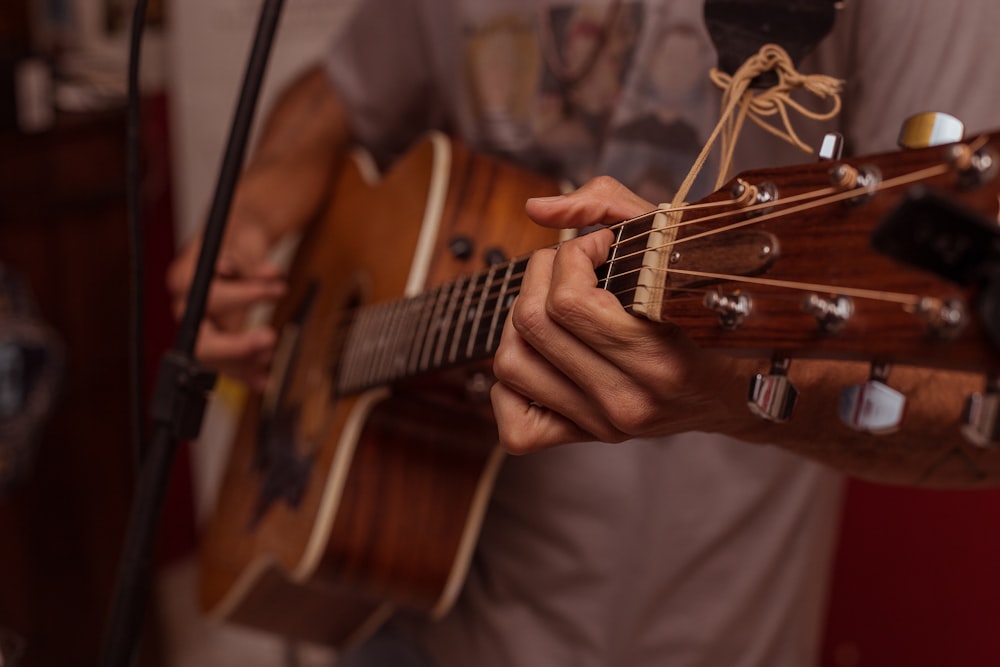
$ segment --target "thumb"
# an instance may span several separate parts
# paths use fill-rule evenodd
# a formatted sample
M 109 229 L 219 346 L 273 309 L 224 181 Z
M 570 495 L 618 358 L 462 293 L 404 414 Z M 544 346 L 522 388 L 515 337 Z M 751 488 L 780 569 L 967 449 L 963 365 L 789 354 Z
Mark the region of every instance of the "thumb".
M 655 206 L 642 198 L 611 177 L 603 176 L 593 179 L 579 189 L 565 195 L 529 199 L 525 206 L 526 213 L 533 221 L 542 226 L 560 228 L 579 228 L 593 225 L 614 223 L 654 210 Z

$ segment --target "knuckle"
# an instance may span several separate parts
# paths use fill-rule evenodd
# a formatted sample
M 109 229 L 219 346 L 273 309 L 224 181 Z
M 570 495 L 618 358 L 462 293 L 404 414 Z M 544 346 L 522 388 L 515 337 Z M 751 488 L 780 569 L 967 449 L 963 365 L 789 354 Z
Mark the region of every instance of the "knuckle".
M 553 287 L 545 306 L 547 317 L 559 323 L 569 323 L 578 321 L 584 317 L 584 301 L 576 289 L 566 286 Z
M 656 405 L 644 397 L 631 397 L 630 399 L 617 401 L 612 404 L 605 404 L 604 408 L 613 427 L 622 434 L 634 436 L 650 432 L 656 422 L 659 412 Z
M 598 175 L 590 180 L 588 184 L 589 187 L 599 193 L 609 193 L 618 192 L 625 187 L 616 179 L 608 175 Z
M 501 432 L 500 441 L 501 447 L 509 454 L 517 456 L 525 455 L 534 451 L 535 445 L 531 440 L 518 436 L 518 434 L 507 432 Z
M 494 356 L 492 364 L 493 373 L 496 378 L 501 381 L 510 381 L 519 366 L 519 362 L 517 353 L 501 342 L 501 344 Z
M 541 339 L 547 325 L 548 316 L 545 303 L 539 299 L 527 298 L 522 294 L 516 302 L 511 314 L 511 321 L 514 328 L 525 340 L 531 341 Z

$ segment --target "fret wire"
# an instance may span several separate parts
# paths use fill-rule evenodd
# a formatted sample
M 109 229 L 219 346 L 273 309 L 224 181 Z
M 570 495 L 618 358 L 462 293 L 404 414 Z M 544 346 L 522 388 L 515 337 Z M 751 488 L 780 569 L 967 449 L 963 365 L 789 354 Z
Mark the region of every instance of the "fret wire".
M 602 289 L 607 290 L 609 282 L 613 273 L 618 251 L 622 243 L 622 235 L 626 227 L 624 224 L 617 228 L 615 235 L 615 243 L 612 244 L 609 260 L 600 268 L 606 271 L 604 276 Z
M 405 300 L 398 300 L 385 304 L 383 319 L 381 326 L 380 347 L 376 367 L 375 384 L 384 384 L 390 376 L 395 352 L 395 346 L 399 333 L 397 322 L 398 313 L 405 304 Z
M 372 325 L 372 333 L 367 342 L 369 348 L 368 361 L 367 367 L 363 377 L 364 386 L 374 386 L 376 383 L 377 369 L 383 347 L 383 338 L 385 334 L 384 322 L 386 309 L 385 304 L 380 304 L 372 308 L 372 313 L 371 317 Z
M 527 258 L 521 264 L 521 269 L 514 274 L 510 282 L 510 293 L 506 294 L 502 302 L 497 306 L 500 313 L 500 320 L 501 332 L 504 323 L 513 306 L 514 300 L 520 293 L 525 273 L 523 269 L 527 263 Z M 490 351 L 496 351 L 494 346 Z M 500 343 L 498 339 L 497 345 Z
M 393 317 L 393 327 L 395 334 L 391 343 L 385 381 L 396 379 L 401 375 L 401 366 L 405 368 L 405 353 L 412 335 L 412 329 L 409 315 L 413 300 L 412 298 L 406 298 L 399 301 L 399 305 L 395 310 Z
M 432 354 L 441 329 L 441 318 L 443 310 L 447 301 L 449 290 L 446 284 L 439 291 L 429 325 L 428 335 L 422 352 L 420 366 L 419 370 L 425 371 L 430 368 Z
M 483 283 L 482 293 L 479 298 L 473 323 L 466 349 L 466 359 L 472 359 L 475 353 L 475 346 L 478 339 L 481 321 L 491 289 L 496 270 L 502 264 L 494 264 L 490 266 Z
M 418 370 L 421 357 L 421 352 L 425 345 L 432 317 L 434 307 L 441 288 L 437 288 L 429 292 L 426 292 L 419 297 L 420 309 L 420 319 L 410 352 L 407 370 L 408 374 L 415 374 Z
M 386 334 L 385 323 L 386 303 L 381 303 L 371 307 L 372 317 L 371 334 L 368 339 L 369 352 L 367 365 L 363 380 L 364 386 L 369 387 L 377 384 L 378 367 L 383 349 L 383 338 Z
M 466 330 L 466 324 L 472 322 L 474 316 L 474 312 L 472 308 L 473 296 L 478 290 L 479 286 L 481 280 L 485 280 L 485 276 L 482 271 L 478 271 L 473 274 L 466 287 L 465 295 L 459 310 L 456 323 L 458 326 L 456 334 L 453 338 L 451 348 L 448 357 L 449 363 L 455 363 L 458 359 L 458 355 L 459 351 L 462 347 L 463 335 Z
M 443 333 L 438 339 L 437 346 L 434 357 L 434 366 L 439 367 L 443 366 L 444 352 L 454 333 L 453 327 L 454 317 L 457 305 L 458 298 L 464 287 L 466 278 L 463 278 L 452 284 L 452 288 L 450 293 L 447 307 L 441 329 Z
M 420 317 L 421 300 L 417 297 L 406 298 L 402 313 L 402 320 L 398 327 L 400 334 L 399 340 L 395 346 L 396 350 L 392 367 L 390 379 L 399 379 L 405 377 L 414 340 L 416 336 L 417 328 Z
M 346 332 L 346 336 L 341 359 L 337 369 L 336 384 L 338 393 L 342 393 L 346 392 L 346 388 L 351 384 L 350 372 L 356 356 L 354 349 L 355 342 L 357 338 L 357 314 L 350 321 Z
M 370 313 L 368 308 L 363 308 L 358 312 L 352 324 L 348 342 L 345 348 L 345 355 L 346 363 L 341 374 L 342 380 L 340 384 L 345 393 L 354 389 L 360 385 L 360 381 L 364 366 L 364 359 L 366 355 L 364 348 L 366 339 L 367 324 L 370 319 Z
M 497 298 L 497 302 L 498 306 L 494 309 L 492 316 L 487 339 L 485 351 L 488 353 L 495 349 L 494 344 L 494 339 L 498 332 L 498 319 L 500 311 L 499 305 L 502 299 L 505 298 L 512 274 L 516 266 L 516 262 L 512 262 L 508 264 Z

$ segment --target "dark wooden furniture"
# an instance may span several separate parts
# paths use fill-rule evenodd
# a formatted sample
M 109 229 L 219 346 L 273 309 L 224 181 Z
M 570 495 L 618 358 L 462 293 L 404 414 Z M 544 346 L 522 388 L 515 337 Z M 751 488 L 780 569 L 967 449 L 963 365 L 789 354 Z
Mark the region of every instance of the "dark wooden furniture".
M 0 500 L 0 625 L 25 639 L 24 667 L 96 665 L 132 494 L 133 458 L 129 444 L 128 327 L 128 235 L 125 202 L 125 122 L 122 110 L 83 117 L 60 117 L 54 129 L 36 135 L 0 134 L 0 262 L 26 279 L 36 297 L 41 318 L 58 332 L 66 347 L 66 366 L 60 398 L 39 445 L 35 467 L 18 488 Z

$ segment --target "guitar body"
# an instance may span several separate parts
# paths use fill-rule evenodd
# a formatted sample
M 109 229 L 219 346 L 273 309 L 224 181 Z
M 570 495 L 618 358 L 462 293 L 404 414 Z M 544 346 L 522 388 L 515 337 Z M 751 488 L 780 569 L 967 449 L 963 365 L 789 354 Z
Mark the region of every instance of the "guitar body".
M 370 388 L 356 395 L 340 396 L 335 388 L 347 323 L 359 307 L 412 295 L 484 266 L 483 253 L 499 249 L 507 256 L 555 243 L 557 233 L 531 225 L 522 213 L 525 198 L 557 193 L 554 183 L 469 151 L 439 135 L 431 135 L 381 178 L 361 161 L 349 161 L 334 184 L 331 209 L 305 233 L 292 264 L 288 294 L 275 309 L 274 324 L 280 336 L 271 388 L 245 405 L 223 479 L 215 513 L 206 528 L 202 543 L 200 596 L 203 608 L 214 617 L 309 641 L 341 646 L 367 635 L 398 606 L 437 615 L 445 614 L 461 587 L 501 457 L 488 407 L 488 367 L 467 364 L 423 376 L 416 382 Z M 471 255 L 455 251 L 454 240 L 471 245 Z

